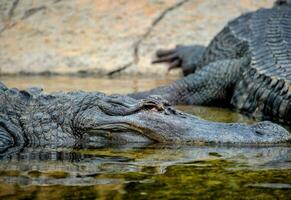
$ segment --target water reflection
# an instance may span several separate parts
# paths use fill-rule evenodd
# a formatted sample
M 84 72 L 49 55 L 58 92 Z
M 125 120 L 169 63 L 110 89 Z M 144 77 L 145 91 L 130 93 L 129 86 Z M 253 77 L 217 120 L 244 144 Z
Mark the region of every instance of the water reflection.
M 291 147 L 262 147 L 258 148 L 252 147 L 234 147 L 212 146 L 198 146 L 194 147 L 188 146 L 174 147 L 153 145 L 148 147 L 123 147 L 92 149 L 82 149 L 78 150 L 74 149 L 61 149 L 55 150 L 49 149 L 27 148 L 22 152 L 0 161 L 1 181 L 12 183 L 17 183 L 21 185 L 29 185 L 56 184 L 73 185 L 104 184 L 120 182 L 120 180 L 110 179 L 95 179 L 101 175 L 116 174 L 133 172 L 137 174 L 143 174 L 154 175 L 166 173 L 168 166 L 184 165 L 185 166 L 207 167 L 207 160 L 226 160 L 237 163 L 233 167 L 239 169 L 243 168 L 256 169 L 291 169 L 290 163 L 291 159 Z M 64 173 L 64 176 L 60 175 L 60 171 Z M 54 173 L 58 174 L 55 179 Z
M 248 198 L 257 197 L 272 197 L 287 200 L 291 193 L 290 187 L 291 169 L 290 163 L 291 159 L 291 148 L 287 146 L 263 147 L 259 148 L 251 147 L 200 146 L 186 146 L 174 147 L 153 145 L 146 147 L 133 147 L 123 146 L 94 149 L 60 149 L 54 150 L 50 149 L 28 148 L 22 152 L 0 161 L 0 198 L 10 197 L 32 199 L 94 199 L 98 198 L 105 199 L 135 199 L 143 197 L 147 199 L 174 198 L 178 199 L 199 196 L 199 198 L 213 198 L 217 195 L 224 199 L 239 198 L 243 195 Z

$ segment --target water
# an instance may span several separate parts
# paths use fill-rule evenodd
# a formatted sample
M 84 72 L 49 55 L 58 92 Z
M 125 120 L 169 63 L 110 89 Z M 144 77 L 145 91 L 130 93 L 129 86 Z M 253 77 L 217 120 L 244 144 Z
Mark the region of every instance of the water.
M 146 146 L 134 145 L 113 146 L 103 147 L 99 149 L 65 149 L 27 148 L 22 153 L 0 161 L 0 199 L 166 199 L 290 199 L 291 193 L 291 147 L 287 145 L 283 146 L 259 147 L 247 146 L 243 147 L 227 146 L 170 146 L 156 145 Z M 138 79 L 133 80 L 119 79 L 104 79 L 69 77 L 2 77 L 1 80 L 10 87 L 15 87 L 23 89 L 32 86 L 42 86 L 47 92 L 79 90 L 92 91 L 98 90 L 108 93 L 125 93 L 147 89 L 168 83 L 172 79 L 164 80 Z M 185 111 L 212 120 L 227 122 L 254 122 L 251 119 L 227 109 L 192 106 L 178 106 Z
M 109 93 L 118 93 L 125 94 L 131 92 L 140 91 L 151 88 L 171 82 L 174 79 L 140 79 L 136 77 L 132 77 L 120 79 L 115 79 L 88 77 L 62 76 L 1 76 L 0 80 L 4 82 L 7 86 L 11 87 L 15 87 L 20 89 L 24 89 L 35 86 L 39 87 L 44 88 L 46 92 L 67 91 L 74 91 L 78 90 L 91 91 L 97 91 Z

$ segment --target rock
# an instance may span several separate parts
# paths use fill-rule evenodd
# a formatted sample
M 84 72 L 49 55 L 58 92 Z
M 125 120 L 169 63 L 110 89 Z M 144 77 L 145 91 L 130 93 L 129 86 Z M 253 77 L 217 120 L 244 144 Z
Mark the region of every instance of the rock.
M 80 74 L 110 75 L 119 74 L 136 75 L 140 74 L 146 76 L 159 75 L 166 75 L 166 68 L 162 65 L 151 66 L 150 62 L 156 49 L 173 47 L 177 44 L 197 43 L 206 45 L 215 34 L 224 26 L 226 22 L 239 14 L 259 8 L 272 6 L 274 0 L 222 0 L 218 1 L 214 0 L 203 1 L 199 0 L 103 0 L 73 1 L 51 0 L 24 0 L 1 0 L 0 5 L 0 74 L 17 74 L 21 73 L 38 74 L 50 73 L 65 74 Z

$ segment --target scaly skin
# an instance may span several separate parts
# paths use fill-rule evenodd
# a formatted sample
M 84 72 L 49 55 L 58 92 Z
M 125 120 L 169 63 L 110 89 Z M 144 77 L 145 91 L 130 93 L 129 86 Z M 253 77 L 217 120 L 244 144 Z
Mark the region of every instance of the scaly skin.
M 163 99 L 157 96 L 153 96 L 143 100 L 136 100 L 126 96 L 116 95 L 106 96 L 105 94 L 96 92 L 91 93 L 81 92 L 42 94 L 40 89 L 33 88 L 23 92 L 16 89 L 8 89 L 0 81 L 0 154 L 5 155 L 18 152 L 25 147 L 45 146 L 54 147 L 72 147 L 86 145 L 92 146 L 109 143 L 150 143 L 154 142 L 174 144 L 217 143 L 258 144 L 269 144 L 285 142 L 291 139 L 291 135 L 285 129 L 278 125 L 268 122 L 262 122 L 251 125 L 234 123 L 230 124 L 214 122 L 210 122 L 174 109 Z
M 206 48 L 197 45 L 189 46 L 178 46 L 174 49 L 157 51 L 157 59 L 152 63 L 160 63 L 164 62 L 169 63 L 169 69 L 181 67 L 186 77 L 171 84 L 148 91 L 130 94 L 131 97 L 138 99 L 145 98 L 150 95 L 160 95 L 172 104 L 222 105 L 232 107 L 244 113 L 260 118 L 291 124 L 291 31 L 291 1 L 287 0 L 277 0 L 273 8 L 267 9 L 260 9 L 254 12 L 244 14 L 228 23 L 214 38 Z

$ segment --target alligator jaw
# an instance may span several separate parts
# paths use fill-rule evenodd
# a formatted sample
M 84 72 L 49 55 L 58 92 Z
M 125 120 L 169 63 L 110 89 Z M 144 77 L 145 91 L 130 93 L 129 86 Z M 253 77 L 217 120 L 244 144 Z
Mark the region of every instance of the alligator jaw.
M 107 118 L 98 119 L 98 124 L 92 128 L 86 131 L 90 136 L 101 137 L 110 143 L 149 143 L 154 142 L 172 144 L 191 144 L 212 143 L 219 144 L 260 145 L 264 145 L 287 142 L 291 140 L 291 134 L 279 125 L 269 122 L 260 122 L 252 125 L 235 123 L 224 123 L 212 122 L 198 118 L 194 116 L 182 113 L 171 108 L 170 112 L 147 110 L 142 110 L 136 113 L 126 116 L 111 116 Z
M 86 132 L 91 136 L 94 136 L 96 141 L 97 140 L 102 141 L 108 143 L 120 144 L 131 143 L 151 143 L 154 141 L 144 135 L 144 131 L 132 125 L 125 123 L 111 123 L 109 124 L 104 124 L 94 128 Z
M 74 127 L 78 133 L 85 134 L 91 137 L 100 137 L 105 138 L 107 142 L 114 143 L 129 143 L 152 142 L 176 144 L 214 143 L 255 144 L 271 144 L 289 141 L 291 136 L 286 130 L 280 126 L 270 122 L 262 122 L 252 125 L 234 123 L 232 124 L 213 122 L 201 119 L 195 116 L 187 114 L 177 110 L 168 104 L 168 102 L 158 96 L 152 96 L 142 100 L 135 100 L 125 96 L 109 96 L 103 102 L 98 101 L 98 106 L 92 106 L 79 113 L 75 118 Z

